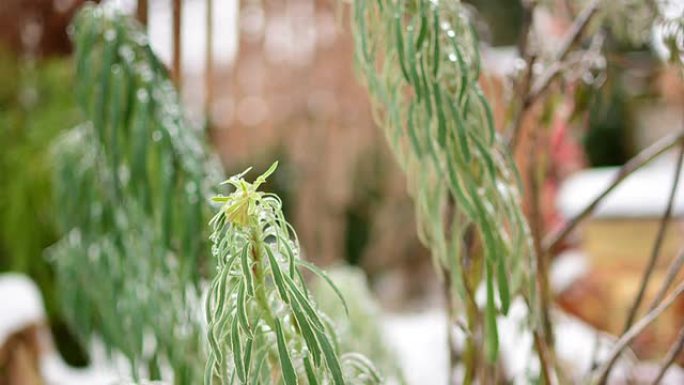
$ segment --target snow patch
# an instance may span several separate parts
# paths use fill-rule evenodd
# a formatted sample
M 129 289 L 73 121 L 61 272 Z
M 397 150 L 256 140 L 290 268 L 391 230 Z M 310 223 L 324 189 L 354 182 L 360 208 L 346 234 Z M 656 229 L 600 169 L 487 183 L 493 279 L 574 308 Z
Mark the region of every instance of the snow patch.
M 39 289 L 34 282 L 27 277 L 20 274 L 9 273 L 0 275 L 0 346 L 14 333 L 17 332 L 30 325 L 42 323 L 46 318 L 42 298 Z

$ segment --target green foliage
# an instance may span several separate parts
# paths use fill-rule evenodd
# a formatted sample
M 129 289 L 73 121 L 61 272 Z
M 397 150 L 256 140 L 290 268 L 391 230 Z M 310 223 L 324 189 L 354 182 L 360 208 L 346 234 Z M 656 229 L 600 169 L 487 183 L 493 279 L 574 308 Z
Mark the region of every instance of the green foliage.
M 205 384 L 297 384 L 381 384 L 380 377 L 370 363 L 361 355 L 354 353 L 340 354 L 334 326 L 326 315 L 317 308 L 305 284 L 300 268 L 305 268 L 324 279 L 339 293 L 327 276 L 312 264 L 300 259 L 299 245 L 295 232 L 284 217 L 280 197 L 257 190 L 277 168 L 276 162 L 251 184 L 242 179 L 248 170 L 227 180 L 224 184 L 229 184 L 236 189 L 228 196 L 218 196 L 212 199 L 222 206 L 210 222 L 213 232 L 210 237 L 213 244 L 212 251 L 219 267 L 206 301 L 206 311 L 210 352 L 205 375 Z
M 53 271 L 42 251 L 58 239 L 54 215 L 55 209 L 54 201 L 50 198 L 52 191 L 52 164 L 47 149 L 52 141 L 68 126 L 78 123 L 79 112 L 73 96 L 73 71 L 71 61 L 63 58 L 46 58 L 39 61 L 24 57 L 17 57 L 14 53 L 0 48 L 0 78 L 2 82 L 0 89 L 0 271 L 11 270 L 29 275 L 40 287 L 57 346 L 69 364 L 80 365 L 86 363 L 83 353 L 67 332 L 61 319 L 55 288 Z
M 464 3 L 468 3 L 477 9 L 477 15 L 481 18 L 481 22 L 486 25 L 486 29 L 490 40 L 486 40 L 494 46 L 507 46 L 514 45 L 518 41 L 522 26 L 523 12 L 522 1 L 498 0 L 465 0 Z
M 374 300 L 363 270 L 352 266 L 342 265 L 330 269 L 329 274 L 330 278 L 343 296 L 348 308 L 341 307 L 332 288 L 324 279 L 316 279 L 311 286 L 311 291 L 316 302 L 324 313 L 329 315 L 336 328 L 341 351 L 356 351 L 368 357 L 387 378 L 393 379 L 395 383 L 405 384 L 403 373 L 395 355 L 388 347 L 384 339 L 380 323 L 382 319 L 381 309 Z
M 487 290 L 484 329 L 488 357 L 493 360 L 499 351 L 495 318 L 498 313 L 507 314 L 510 296 L 522 289 L 531 291 L 533 287 L 526 278 L 534 270 L 529 233 L 521 209 L 515 166 L 495 129 L 490 107 L 478 84 L 480 65 L 477 38 L 462 5 L 458 2 L 437 2 L 425 0 L 381 1 L 355 1 L 353 21 L 357 63 L 372 97 L 376 119 L 384 131 L 394 154 L 407 175 L 409 192 L 415 201 L 420 239 L 431 249 L 438 273 L 450 281 L 456 298 L 462 299 L 461 304 L 470 300 L 474 288 L 465 281 L 474 279 L 478 283 L 484 282 Z M 483 243 L 484 254 L 481 258 L 464 250 L 464 238 L 474 228 Z M 469 267 L 480 262 L 484 268 L 475 271 Z
M 208 243 L 202 241 L 204 225 L 210 216 L 205 198 L 219 168 L 208 160 L 199 132 L 185 121 L 175 92 L 165 70 L 151 51 L 145 35 L 133 20 L 106 7 L 86 6 L 77 16 L 73 25 L 73 38 L 76 44 L 77 97 L 88 121 L 65 134 L 54 146 L 55 193 L 59 223 L 66 236 L 51 249 L 67 319 L 85 340 L 96 332 L 108 347 L 124 354 L 130 361 L 133 378 L 138 378 L 143 367 L 153 379 L 158 379 L 162 362 L 169 363 L 177 384 L 196 384 L 201 382 L 205 356 L 202 339 L 198 284 L 203 260 L 208 256 Z
M 76 124 L 78 117 L 78 112 L 72 96 L 72 73 L 69 60 L 51 59 L 40 62 L 28 62 L 16 58 L 6 51 L 0 49 L 0 78 L 4 80 L 0 91 L 0 136 L 1 140 L 0 161 L 0 174 L 2 178 L 0 185 L 0 270 L 19 271 L 31 275 L 45 290 L 51 287 L 51 274 L 49 266 L 42 256 L 43 249 L 55 241 L 57 237 L 53 214 L 53 203 L 49 196 L 51 188 L 49 155 L 46 149 L 50 143 L 64 128 L 63 124 Z M 47 306 L 52 311 L 52 301 L 48 289 Z

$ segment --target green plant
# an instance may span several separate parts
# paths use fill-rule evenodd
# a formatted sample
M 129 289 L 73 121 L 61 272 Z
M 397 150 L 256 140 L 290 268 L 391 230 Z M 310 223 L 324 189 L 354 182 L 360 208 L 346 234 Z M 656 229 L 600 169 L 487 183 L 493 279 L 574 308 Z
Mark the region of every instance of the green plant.
M 495 362 L 498 353 L 497 314 L 507 314 L 511 296 L 520 293 L 528 297 L 534 310 L 534 287 L 529 277 L 535 270 L 528 229 L 521 209 L 515 168 L 504 145 L 496 133 L 490 106 L 479 88 L 480 61 L 477 39 L 465 10 L 459 2 L 436 2 L 425 0 L 354 2 L 353 30 L 356 41 L 357 65 L 372 97 L 378 124 L 383 128 L 391 148 L 407 175 L 409 192 L 415 201 L 420 239 L 431 249 L 436 269 L 446 283 L 449 300 L 451 322 L 457 322 L 455 308 L 465 309 L 469 331 L 466 353 L 466 383 L 472 382 L 482 345 L 490 362 Z M 482 282 L 486 288 L 486 303 L 482 316 L 475 300 L 475 291 Z M 484 330 L 484 344 L 479 340 Z
M 69 322 L 86 343 L 91 335 L 100 336 L 111 351 L 123 353 L 129 360 L 133 377 L 161 378 L 162 363 L 169 363 L 176 384 L 196 384 L 201 382 L 205 354 L 202 336 L 199 283 L 201 275 L 211 275 L 202 265 L 209 252 L 208 243 L 202 241 L 209 210 L 206 198 L 220 168 L 209 160 L 198 130 L 190 126 L 183 117 L 178 98 L 163 67 L 150 49 L 145 35 L 134 21 L 108 7 L 90 5 L 82 9 L 73 23 L 73 38 L 76 44 L 75 60 L 77 71 L 76 94 L 87 121 L 61 137 L 54 146 L 56 207 L 59 224 L 65 235 L 50 251 L 56 270 L 63 307 Z
M 218 264 L 218 270 L 206 301 L 206 310 L 210 351 L 205 377 L 205 384 L 264 383 L 293 385 L 300 384 L 381 384 L 381 377 L 366 358 L 356 353 L 340 353 L 332 321 L 315 305 L 299 268 L 305 268 L 325 279 L 343 299 L 328 277 L 315 266 L 301 259 L 297 237 L 292 227 L 284 218 L 281 200 L 275 195 L 257 190 L 276 169 L 277 161 L 251 184 L 242 179 L 249 169 L 225 181 L 236 190 L 226 196 L 217 196 L 212 199 L 222 206 L 210 222 L 213 232 L 210 238 L 213 244 L 212 252 Z
M 0 47 L 0 78 L 2 82 L 0 89 L 0 178 L 4 182 L 0 184 L 0 271 L 11 271 L 20 272 L 31 277 L 41 289 L 47 315 L 57 347 L 70 364 L 83 365 L 86 361 L 84 355 L 64 324 L 58 304 L 53 270 L 43 253 L 44 249 L 55 242 L 59 238 L 55 216 L 55 202 L 48 198 L 52 192 L 52 165 L 48 148 L 53 140 L 66 129 L 65 125 L 75 125 L 79 119 L 79 112 L 73 96 L 73 73 L 72 62 L 68 58 L 54 57 L 37 59 L 29 55 L 18 57 L 4 47 Z
M 383 317 L 381 308 L 375 300 L 372 292 L 369 287 L 365 272 L 358 267 L 344 264 L 334 266 L 328 270 L 328 275 L 344 298 L 347 306 L 343 307 L 339 305 L 339 301 L 334 290 L 325 279 L 318 277 L 311 283 L 311 290 L 314 299 L 322 311 L 329 316 L 335 326 L 341 351 L 356 351 L 370 358 L 380 373 L 382 373 L 389 383 L 406 384 L 401 366 L 394 351 L 388 345 L 385 340 L 382 327 Z
M 598 87 L 605 64 L 602 48 L 606 34 L 636 46 L 644 45 L 655 25 L 673 62 L 681 59 L 682 35 L 681 16 L 667 15 L 661 2 L 581 0 L 564 2 L 563 14 L 570 14 L 569 28 L 558 44 L 545 46 L 534 22 L 536 8 L 554 12 L 557 1 L 523 1 L 523 25 L 518 47 L 520 69 L 510 85 L 511 95 L 505 99 L 504 140 L 497 135 L 488 103 L 479 90 L 480 64 L 477 39 L 470 24 L 471 17 L 459 1 L 404 0 L 398 1 L 352 2 L 357 65 L 374 100 L 376 117 L 408 179 L 409 190 L 415 201 L 421 239 L 431 250 L 444 283 L 451 322 L 460 325 L 455 307 L 464 308 L 467 344 L 463 353 L 464 383 L 496 381 L 495 370 L 482 370 L 479 358 L 479 338 L 484 330 L 484 346 L 492 363 L 497 353 L 496 294 L 505 315 L 510 294 L 521 293 L 532 313 L 531 323 L 524 326 L 531 332 L 540 363 L 539 380 L 549 384 L 567 381 L 555 356 L 548 271 L 548 262 L 559 244 L 625 177 L 668 149 L 681 144 L 682 133 L 670 135 L 627 162 L 607 189 L 559 230 L 545 235 L 541 189 L 548 173 L 548 153 L 541 145 L 550 132 L 546 129 L 565 93 L 575 93 L 579 82 Z M 678 181 L 676 177 L 654 247 L 625 327 L 625 332 L 605 362 L 592 374 L 600 384 L 605 383 L 622 350 L 673 301 L 677 294 L 653 303 L 648 313 L 636 323 L 635 317 L 660 249 L 662 236 L 669 220 Z M 516 152 L 523 130 L 528 143 L 523 153 L 529 230 L 520 210 L 521 201 L 514 163 L 508 158 Z M 473 293 L 484 285 L 487 299 L 481 314 Z M 669 358 L 673 357 L 682 342 L 674 342 Z M 672 359 L 663 363 L 657 383 Z M 458 355 L 452 354 L 452 373 Z M 532 122 L 524 131 L 523 122 Z
M 4 49 L 0 49 L 0 78 L 4 80 L 0 93 L 0 136 L 2 140 L 2 149 L 0 153 L 0 172 L 4 182 L 0 187 L 0 270 L 18 271 L 31 275 L 43 289 L 50 314 L 54 310 L 52 298 L 49 294 L 52 283 L 52 275 L 48 264 L 42 257 L 42 250 L 57 239 L 52 201 L 45 198 L 52 190 L 50 177 L 51 165 L 46 147 L 64 130 L 63 124 L 75 124 L 78 120 L 78 110 L 72 95 L 72 73 L 70 60 L 55 58 L 38 62 L 17 59 Z

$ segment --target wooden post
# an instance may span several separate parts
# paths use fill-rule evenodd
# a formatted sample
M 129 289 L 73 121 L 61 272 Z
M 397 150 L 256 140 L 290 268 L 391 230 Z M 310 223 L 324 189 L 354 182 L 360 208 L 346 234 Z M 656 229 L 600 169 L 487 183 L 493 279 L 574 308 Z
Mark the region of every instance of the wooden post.
M 180 91 L 182 74 L 181 61 L 182 46 L 181 45 L 181 30 L 182 8 L 182 4 L 181 0 L 173 0 L 172 38 L 173 47 L 172 52 L 172 79 L 177 89 Z
M 209 126 L 211 122 L 211 112 L 213 101 L 213 62 L 214 58 L 213 45 L 213 0 L 206 0 L 206 11 L 205 15 L 206 33 L 205 69 L 205 117 L 207 120 L 207 126 Z
M 146 28 L 148 24 L 148 1 L 146 0 L 138 0 L 137 4 L 136 15 L 137 20 Z

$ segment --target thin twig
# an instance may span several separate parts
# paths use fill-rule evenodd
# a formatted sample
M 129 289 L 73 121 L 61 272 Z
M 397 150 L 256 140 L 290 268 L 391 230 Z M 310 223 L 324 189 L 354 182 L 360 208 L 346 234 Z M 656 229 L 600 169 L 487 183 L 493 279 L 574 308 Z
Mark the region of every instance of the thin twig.
M 524 38 L 525 44 L 519 43 L 521 57 L 525 60 L 527 67 L 519 86 L 515 88 L 519 95 L 522 95 L 522 101 L 519 106 L 514 115 L 513 122 L 508 130 L 508 141 L 510 149 L 514 152 L 518 143 L 522 124 L 524 117 L 529 109 L 534 103 L 548 88 L 552 82 L 561 72 L 564 67 L 562 62 L 566 59 L 571 50 L 579 41 L 589 23 L 598 10 L 599 4 L 599 0 L 593 0 L 582 12 L 575 20 L 569 31 L 565 36 L 560 48 L 556 54 L 552 65 L 540 77 L 538 81 L 532 82 L 533 67 L 537 56 L 529 54 L 529 42 L 530 36 L 529 31 L 523 24 L 523 31 L 527 34 Z M 534 9 L 533 5 L 530 9 L 532 13 Z M 530 25 L 532 20 L 530 17 Z
M 624 179 L 647 164 L 651 161 L 678 144 L 684 139 L 684 130 L 678 133 L 674 133 L 666 136 L 657 142 L 645 149 L 634 157 L 621 167 L 611 184 L 578 214 L 567 222 L 563 227 L 547 236 L 543 243 L 545 252 L 550 252 L 554 250 L 576 227 L 580 223 L 592 213 L 608 194 L 621 184 Z
M 537 160 L 537 156 L 540 144 L 539 134 L 538 130 L 530 130 L 530 149 L 527 153 L 527 176 L 529 189 L 528 202 L 530 210 L 529 215 L 530 226 L 534 250 L 536 255 L 537 271 L 536 278 L 537 288 L 539 292 L 540 312 L 544 341 L 552 350 L 554 345 L 554 337 L 550 317 L 550 288 L 548 278 L 549 271 L 546 255 L 543 251 L 542 246 L 542 239 L 544 231 L 541 207 L 540 188 L 537 168 L 540 164 Z
M 511 152 L 514 153 L 517 147 L 522 129 L 523 120 L 526 113 L 530 106 L 527 102 L 528 98 L 524 97 L 522 101 L 518 103 L 518 106 L 515 111 L 512 124 L 507 131 L 509 133 L 507 141 Z M 528 95 L 530 91 L 530 87 L 533 76 L 533 70 L 537 57 L 534 55 L 529 55 L 525 60 L 526 65 L 525 72 L 516 88 L 518 95 Z
M 659 316 L 672 305 L 677 298 L 684 292 L 684 281 L 678 285 L 678 287 L 668 297 L 655 308 L 634 324 L 627 332 L 623 334 L 615 344 L 608 357 L 609 357 L 601 367 L 597 377 L 598 379 L 596 384 L 601 385 L 605 384 L 612 368 L 624 349 L 648 326 Z
M 639 290 L 629 310 L 623 332 L 629 329 L 633 322 L 651 278 L 655 267 L 659 258 L 666 232 L 671 219 L 677 190 L 679 185 L 682 166 L 682 162 L 684 159 L 684 145 L 680 145 L 680 149 L 678 154 L 674 177 L 666 208 L 661 218 L 658 230 L 648 262 L 640 282 Z
M 447 313 L 447 344 L 449 355 L 449 371 L 448 376 L 449 380 L 448 384 L 453 385 L 457 383 L 455 376 L 456 370 L 455 370 L 459 360 L 459 355 L 454 345 L 454 324 L 456 321 L 456 313 L 454 309 L 454 300 L 452 295 L 451 276 L 449 268 L 441 264 L 442 276 L 444 280 L 443 285 L 442 284 L 445 297 Z
M 684 327 L 680 329 L 680 331 L 677 340 L 673 343 L 664 360 L 657 375 L 651 384 L 652 385 L 657 385 L 661 382 L 670 366 L 673 364 L 679 354 L 684 348 Z
M 651 303 L 649 307 L 649 311 L 656 307 L 664 297 L 684 265 L 684 248 L 681 248 L 677 256 L 671 263 L 667 271 L 666 276 L 658 292 Z
M 534 340 L 534 344 L 539 356 L 542 377 L 545 381 L 544 384 L 549 385 L 556 385 L 557 383 L 556 378 L 552 375 L 553 371 L 550 369 L 554 366 L 552 363 L 551 354 L 546 343 L 545 343 L 543 338 L 537 329 L 533 333 Z
M 532 36 L 532 29 L 534 22 L 534 14 L 537 3 L 536 1 L 522 0 L 523 12 L 521 32 L 517 46 L 518 50 L 518 54 L 523 60 L 525 64 L 524 73 L 516 81 L 513 88 L 517 95 L 528 95 L 530 90 L 533 74 L 533 68 L 536 61 L 536 55 L 532 54 L 530 49 Z M 511 125 L 507 128 L 506 133 L 507 142 L 512 152 L 514 152 L 517 146 L 522 124 L 524 114 L 528 107 L 524 103 L 527 98 L 523 97 L 521 102 L 515 105 L 514 113 Z
M 593 0 L 580 14 L 575 20 L 569 32 L 567 33 L 555 58 L 554 63 L 562 63 L 570 52 L 571 48 L 577 44 L 583 35 L 584 31 L 593 17 L 597 12 L 599 8 L 599 0 Z M 526 104 L 531 105 L 541 95 L 546 91 L 552 82 L 561 71 L 562 65 L 554 65 L 547 70 L 533 86 L 525 101 Z
M 521 26 L 521 31 L 519 39 L 517 46 L 520 57 L 525 58 L 529 56 L 530 34 L 534 21 L 534 13 L 537 3 L 536 1 L 528 0 L 522 0 L 521 3 L 522 3 L 523 11 Z

